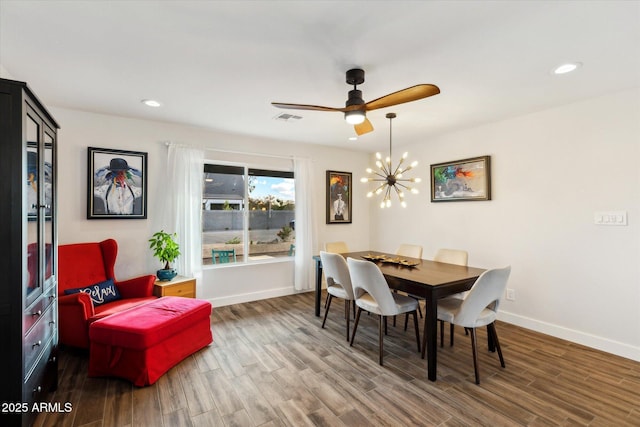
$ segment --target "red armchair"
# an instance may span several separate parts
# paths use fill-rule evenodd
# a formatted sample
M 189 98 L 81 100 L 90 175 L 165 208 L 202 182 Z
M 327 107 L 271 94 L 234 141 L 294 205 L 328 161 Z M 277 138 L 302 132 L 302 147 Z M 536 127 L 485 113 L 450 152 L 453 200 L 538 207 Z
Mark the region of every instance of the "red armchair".
M 59 334 L 61 343 L 66 345 L 89 349 L 89 325 L 94 321 L 112 314 L 154 299 L 153 290 L 155 276 L 147 275 L 124 281 L 116 281 L 114 273 L 114 267 L 118 249 L 117 242 L 111 238 L 102 242 L 59 245 L 58 252 Z M 65 290 L 87 287 L 111 278 L 120 294 L 121 299 L 95 306 L 90 295 L 86 293 L 65 294 Z

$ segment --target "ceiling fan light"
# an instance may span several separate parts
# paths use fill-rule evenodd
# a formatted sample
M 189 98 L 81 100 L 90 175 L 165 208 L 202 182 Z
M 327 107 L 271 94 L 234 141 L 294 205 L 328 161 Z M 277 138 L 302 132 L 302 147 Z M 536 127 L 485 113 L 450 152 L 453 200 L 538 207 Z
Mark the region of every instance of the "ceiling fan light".
M 363 111 L 358 110 L 355 110 L 351 111 L 346 111 L 345 114 L 345 119 L 347 123 L 354 125 L 360 124 L 364 122 L 366 117 L 365 112 Z

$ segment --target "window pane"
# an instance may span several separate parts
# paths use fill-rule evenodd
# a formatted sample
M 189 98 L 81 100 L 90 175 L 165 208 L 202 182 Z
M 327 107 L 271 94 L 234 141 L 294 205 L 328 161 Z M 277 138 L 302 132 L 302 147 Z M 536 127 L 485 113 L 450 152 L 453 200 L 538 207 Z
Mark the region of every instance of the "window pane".
M 203 213 L 202 217 L 203 241 L 203 264 L 234 262 L 243 260 L 243 240 L 244 226 L 243 222 L 245 194 L 244 171 L 243 167 L 213 165 L 205 165 L 203 189 Z M 215 260 L 213 255 L 215 251 Z
M 292 172 L 287 172 L 249 169 L 249 250 L 250 260 L 258 260 L 276 257 L 293 255 L 295 238 L 295 186 Z

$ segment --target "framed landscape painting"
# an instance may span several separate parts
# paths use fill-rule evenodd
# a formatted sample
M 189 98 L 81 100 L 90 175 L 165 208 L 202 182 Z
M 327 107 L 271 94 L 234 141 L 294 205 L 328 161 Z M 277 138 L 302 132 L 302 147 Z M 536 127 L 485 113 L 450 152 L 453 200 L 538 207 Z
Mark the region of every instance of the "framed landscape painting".
M 431 164 L 431 202 L 459 201 L 480 201 L 491 200 L 490 163 L 490 155 L 436 164 Z
M 352 199 L 351 195 L 352 173 L 348 172 L 326 171 L 327 184 L 326 207 L 326 224 L 352 223 Z

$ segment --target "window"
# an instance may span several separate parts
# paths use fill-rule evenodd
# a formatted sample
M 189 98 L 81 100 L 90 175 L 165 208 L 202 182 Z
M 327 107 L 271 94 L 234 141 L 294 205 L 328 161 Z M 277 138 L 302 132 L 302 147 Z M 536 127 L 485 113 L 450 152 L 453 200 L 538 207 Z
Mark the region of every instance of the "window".
M 295 249 L 295 191 L 293 172 L 250 168 L 245 166 L 205 164 L 202 207 L 203 257 L 203 265 L 233 262 L 247 262 L 292 256 Z

